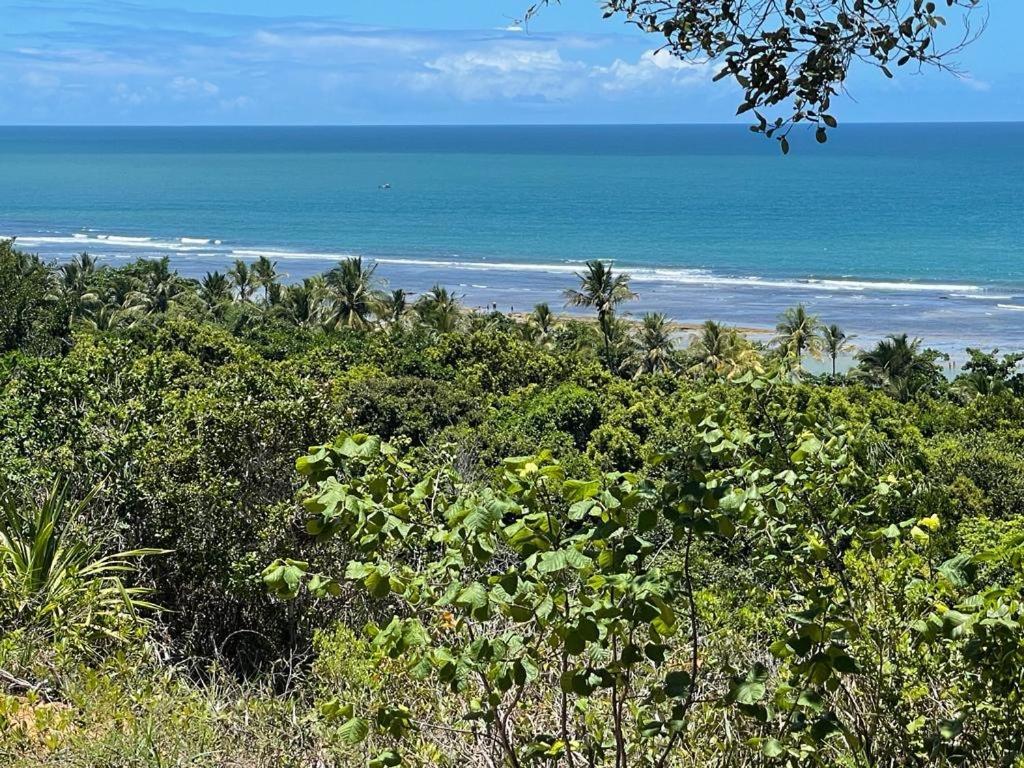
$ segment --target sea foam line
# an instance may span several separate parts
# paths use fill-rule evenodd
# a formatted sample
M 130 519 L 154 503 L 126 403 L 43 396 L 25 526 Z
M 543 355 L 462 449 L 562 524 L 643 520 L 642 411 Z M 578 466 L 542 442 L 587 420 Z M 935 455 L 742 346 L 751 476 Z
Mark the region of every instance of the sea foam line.
M 883 281 L 825 278 L 783 279 L 748 276 L 717 275 L 708 270 L 692 268 L 642 267 L 621 266 L 637 282 L 688 285 L 726 286 L 774 289 L 857 292 L 871 291 L 947 293 L 956 298 L 989 299 L 1007 299 L 1013 297 L 988 295 L 978 285 L 896 281 Z M 335 261 L 356 255 L 348 252 L 309 252 L 270 248 L 227 248 L 219 239 L 190 237 L 164 240 L 147 237 L 97 233 L 91 231 L 67 236 L 27 236 L 17 238 L 20 244 L 30 246 L 74 245 L 80 247 L 91 243 L 123 249 L 136 249 L 194 253 L 222 254 L 230 258 L 253 259 L 261 257 L 286 260 Z M 492 271 L 534 272 L 563 275 L 580 273 L 582 266 L 572 263 L 527 263 L 379 257 L 371 260 L 381 264 L 485 272 Z M 1013 305 L 1000 305 L 1002 309 Z
M 90 235 L 79 233 L 68 236 L 17 236 L 18 245 L 30 247 L 43 247 L 59 245 L 73 245 L 77 248 L 107 248 L 151 250 L 165 250 L 184 253 L 205 250 L 210 250 L 210 246 L 220 246 L 222 241 L 203 238 L 193 238 L 185 237 L 170 241 L 151 238 L 105 234 Z M 4 240 L 10 236 L 0 236 Z
M 969 284 L 947 284 L 883 281 L 808 278 L 804 279 L 774 279 L 755 276 L 721 276 L 702 269 L 628 267 L 620 267 L 623 272 L 628 272 L 634 281 L 683 284 L 688 285 L 725 285 L 743 287 L 752 287 L 849 291 L 916 291 L 943 293 L 956 292 L 982 292 L 981 286 Z M 475 262 L 440 260 L 389 258 L 377 258 L 378 263 L 412 266 L 431 266 L 443 268 L 482 271 L 531 271 L 558 274 L 575 274 L 581 271 L 579 267 L 562 264 L 532 264 L 501 262 Z

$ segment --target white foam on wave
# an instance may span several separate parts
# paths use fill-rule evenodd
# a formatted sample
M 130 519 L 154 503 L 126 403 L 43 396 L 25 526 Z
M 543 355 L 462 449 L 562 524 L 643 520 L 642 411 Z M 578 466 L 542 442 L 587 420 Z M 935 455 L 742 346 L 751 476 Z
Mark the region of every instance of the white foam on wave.
M 774 278 L 715 274 L 707 269 L 616 265 L 617 269 L 629 273 L 635 282 L 701 286 L 727 286 L 776 290 L 814 290 L 816 298 L 824 292 L 844 293 L 850 300 L 866 292 L 920 292 L 949 294 L 951 298 L 985 300 L 1010 299 L 1014 296 L 986 294 L 981 286 L 961 283 L 936 283 L 905 281 L 863 280 L 851 278 Z M 149 237 L 98 233 L 94 229 L 68 235 L 18 237 L 18 243 L 30 247 L 73 245 L 77 248 L 93 243 L 113 249 L 139 249 L 188 253 L 222 254 L 233 258 L 254 259 L 261 257 L 283 260 L 336 261 L 354 256 L 348 252 L 299 251 L 275 248 L 224 248 L 220 239 L 187 237 L 166 240 Z M 377 263 L 411 267 L 474 271 L 510 271 L 568 275 L 580 273 L 582 266 L 573 260 L 564 260 L 560 263 L 524 263 L 477 260 L 385 257 L 373 259 Z M 998 305 L 1002 308 L 1011 308 L 1017 305 Z
M 112 235 L 102 236 L 101 234 L 100 238 L 111 244 L 129 246 L 148 246 L 156 244 L 162 244 L 158 241 L 154 241 L 152 237 L 137 237 Z
M 981 300 L 992 301 L 1013 299 L 1014 295 L 1002 295 L 982 293 L 978 294 L 957 294 L 953 293 L 949 295 L 951 298 L 975 300 Z
M 871 290 L 946 293 L 954 291 L 967 292 L 979 292 L 983 289 L 977 285 L 833 279 L 774 279 L 755 276 L 721 276 L 704 269 L 672 268 L 624 267 L 619 268 L 628 273 L 635 282 L 652 282 L 691 285 L 719 285 L 776 289 L 823 290 L 862 292 Z M 413 266 L 430 266 L 451 269 L 486 271 L 498 270 L 542 272 L 560 274 L 577 274 L 581 268 L 564 264 L 512 263 L 390 258 L 375 259 L 380 263 Z
M 146 237 L 139 237 L 102 234 L 91 235 L 82 233 L 76 233 L 71 235 L 41 236 L 36 235 L 18 236 L 17 241 L 19 245 L 30 248 L 34 247 L 45 248 L 64 245 L 73 245 L 76 249 L 81 248 L 98 251 L 97 255 L 117 255 L 120 250 L 167 251 L 186 253 L 209 251 L 214 245 L 219 245 L 221 241 L 216 241 L 182 238 L 172 241 L 167 241 Z M 7 236 L 0 236 L 1 240 Z
M 234 249 L 228 252 L 230 256 L 244 259 L 264 257 L 271 259 L 298 259 L 324 261 L 335 261 L 356 256 L 356 254 L 346 253 L 301 252 L 272 249 Z
M 579 267 L 557 264 L 480 262 L 402 258 L 388 258 L 374 258 L 377 263 L 412 266 L 428 266 L 453 269 L 480 271 L 496 271 L 500 270 L 523 271 L 531 271 L 568 274 L 576 273 L 580 271 Z
M 995 306 L 1001 309 L 1011 310 L 1016 311 L 1024 311 L 1024 306 L 1020 305 L 1008 304 L 1004 304 L 1000 303 Z

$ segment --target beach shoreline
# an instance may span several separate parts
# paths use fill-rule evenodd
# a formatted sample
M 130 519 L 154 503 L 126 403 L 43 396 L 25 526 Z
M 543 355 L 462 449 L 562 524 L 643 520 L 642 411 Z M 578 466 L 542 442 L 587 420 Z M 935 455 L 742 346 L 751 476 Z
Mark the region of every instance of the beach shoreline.
M 891 334 L 906 333 L 926 346 L 948 354 L 957 368 L 967 359 L 967 347 L 1006 351 L 1024 349 L 1024 324 L 1010 294 L 977 289 L 960 294 L 951 291 L 956 285 L 917 283 L 907 285 L 850 279 L 825 291 L 820 280 L 795 279 L 771 282 L 754 279 L 723 279 L 712 274 L 703 281 L 684 268 L 633 267 L 615 264 L 614 269 L 630 275 L 637 299 L 620 307 L 621 317 L 637 319 L 649 311 L 665 314 L 679 332 L 691 333 L 708 319 L 730 326 L 754 341 L 768 341 L 779 316 L 788 308 L 802 304 L 824 324 L 836 324 L 853 337 L 858 348 L 869 346 Z M 466 307 L 524 317 L 535 304 L 546 303 L 560 315 L 583 319 L 587 313 L 565 307 L 564 291 L 573 287 L 584 264 L 492 262 L 367 256 L 365 261 L 376 265 L 376 275 L 388 288 L 401 288 L 414 297 L 439 283 L 454 293 Z M 28 236 L 18 238 L 18 244 L 52 262 L 63 262 L 85 250 L 105 264 L 120 266 L 138 258 L 170 258 L 171 266 L 186 278 L 199 279 L 211 271 L 225 272 L 237 258 L 250 263 L 262 255 L 275 261 L 286 283 L 297 282 L 330 270 L 341 256 L 242 247 L 233 243 L 189 241 L 152 247 L 150 238 L 121 236 L 99 237 Z M 686 282 L 677 279 L 681 268 Z

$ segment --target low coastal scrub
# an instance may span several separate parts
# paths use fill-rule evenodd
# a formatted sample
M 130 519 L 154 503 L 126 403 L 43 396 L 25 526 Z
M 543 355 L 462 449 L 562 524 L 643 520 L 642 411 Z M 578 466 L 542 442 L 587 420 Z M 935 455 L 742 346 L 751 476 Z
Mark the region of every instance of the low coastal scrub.
M 759 343 L 713 321 L 686 335 L 657 314 L 629 324 L 618 313 L 634 295 L 627 276 L 595 261 L 565 300 L 593 315 L 590 321 L 561 318 L 545 305 L 523 318 L 468 312 L 440 285 L 421 297 L 383 290 L 369 266 L 351 258 L 320 278 L 286 286 L 266 259 L 188 281 L 160 261 L 105 268 L 86 256 L 56 268 L 46 265 L 6 244 L 0 247 L 0 455 L 5 505 L 0 537 L 0 764 L 16 766 L 796 766 L 1024 766 L 1024 385 L 1017 356 L 973 350 L 961 375 L 947 379 L 940 355 L 899 333 L 857 354 L 852 370 L 838 373 L 831 362 L 850 354 L 850 336 L 797 307 L 783 315 L 771 342 Z M 825 358 L 825 375 L 808 374 L 807 357 Z

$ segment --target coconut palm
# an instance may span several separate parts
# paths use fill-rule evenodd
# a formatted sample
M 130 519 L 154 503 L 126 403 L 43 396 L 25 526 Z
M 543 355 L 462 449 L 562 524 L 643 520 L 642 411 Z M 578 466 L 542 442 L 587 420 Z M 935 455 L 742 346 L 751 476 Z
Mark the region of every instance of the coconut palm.
M 638 347 L 633 337 L 631 324 L 611 314 L 604 317 L 599 323 L 599 330 L 605 343 L 604 350 L 604 362 L 609 371 L 621 375 L 625 375 L 632 370 L 631 364 L 638 354 Z
M 435 284 L 431 290 L 421 296 L 416 305 L 416 311 L 423 323 L 442 333 L 454 331 L 457 326 L 462 313 L 459 297 L 451 293 L 443 286 Z
M 79 321 L 80 326 L 93 331 L 105 331 L 119 329 L 130 328 L 137 324 L 143 313 L 141 308 L 132 304 L 130 299 L 124 304 L 101 302 L 90 308 L 83 314 Z
M 733 328 L 709 320 L 702 325 L 693 340 L 688 351 L 694 362 L 690 369 L 697 372 L 731 375 L 740 370 L 759 367 L 758 355 L 754 347 Z
M 207 272 L 200 282 L 198 293 L 200 298 L 207 307 L 216 314 L 219 308 L 233 299 L 231 282 L 228 276 L 217 271 Z
M 325 276 L 325 283 L 333 304 L 332 325 L 339 327 L 362 328 L 368 325 L 370 316 L 379 308 L 382 297 L 374 277 L 376 266 L 364 267 L 362 257 L 352 257 L 343 260 Z
M 409 295 L 404 289 L 396 289 L 381 298 L 377 312 L 381 321 L 392 327 L 401 325 L 410 309 L 409 302 Z
M 71 261 L 60 266 L 58 274 L 63 289 L 69 293 L 81 294 L 89 290 L 96 275 L 96 259 L 85 252 L 73 257 Z
M 0 594 L 15 624 L 67 638 L 86 641 L 99 636 L 119 639 L 127 623 L 140 621 L 139 610 L 157 608 L 145 600 L 147 590 L 124 585 L 123 577 L 136 571 L 134 562 L 139 558 L 164 552 L 152 549 L 138 549 L 101 557 L 99 545 L 87 543 L 75 535 L 77 521 L 96 494 L 96 488 L 80 502 L 72 501 L 67 483 L 57 480 L 40 505 L 6 493 L 0 502 Z
M 816 358 L 821 352 L 821 325 L 817 317 L 807 313 L 803 304 L 789 308 L 782 314 L 776 328 L 776 335 L 773 342 L 781 349 L 783 353 L 795 363 L 795 370 L 801 370 L 803 353 L 809 353 Z
M 86 253 L 81 253 L 59 268 L 57 274 L 60 293 L 70 301 L 71 320 L 78 318 L 98 303 L 99 298 L 94 288 L 94 284 L 97 270 L 95 258 Z
M 609 320 L 613 317 L 616 309 L 619 304 L 636 298 L 636 294 L 630 289 L 630 276 L 624 273 L 616 275 L 610 266 L 599 260 L 587 261 L 586 272 L 575 275 L 580 281 L 580 288 L 565 290 L 565 296 L 568 306 L 591 307 L 597 311 L 599 327 L 604 338 L 605 356 L 609 356 L 612 340 L 605 331 L 616 327 Z
M 831 361 L 833 379 L 836 375 L 836 370 L 837 358 L 843 353 L 848 351 L 853 348 L 850 342 L 855 336 L 846 334 L 838 325 L 832 324 L 822 329 L 821 334 L 821 340 L 824 351 Z
M 250 300 L 257 287 L 256 277 L 248 263 L 240 259 L 236 259 L 233 266 L 228 271 L 228 275 L 233 283 L 236 291 L 237 297 L 240 301 L 245 302 Z
M 935 362 L 943 356 L 938 353 L 920 348 L 921 342 L 919 338 L 911 339 L 905 334 L 892 334 L 879 341 L 874 348 L 857 353 L 859 365 L 855 376 L 878 386 L 888 389 L 896 396 L 904 399 L 928 387 L 936 385 L 941 380 L 942 370 Z
M 80 293 L 88 290 L 95 276 L 97 263 L 95 258 L 84 252 L 74 257 L 69 262 L 61 266 L 58 272 L 62 286 L 67 291 Z
M 528 319 L 528 321 L 539 333 L 541 339 L 549 337 L 553 329 L 555 320 L 555 316 L 547 303 L 540 303 L 535 306 Z
M 663 314 L 657 313 L 649 313 L 644 315 L 639 331 L 637 341 L 639 348 L 636 377 L 646 373 L 669 372 L 673 367 L 674 342 L 667 317 Z
M 302 283 L 290 285 L 284 290 L 278 306 L 286 318 L 300 327 L 307 328 L 314 328 L 320 326 L 323 320 L 322 314 L 322 301 L 326 291 L 322 277 L 305 278 Z
M 260 255 L 252 265 L 250 270 L 255 284 L 264 291 L 263 304 L 269 306 L 271 303 L 271 295 L 278 283 L 277 262 L 272 261 L 264 255 Z
M 599 318 L 612 314 L 620 303 L 636 298 L 636 294 L 629 288 L 630 278 L 628 274 L 615 275 L 610 266 L 599 260 L 593 260 L 586 263 L 587 271 L 576 275 L 580 282 L 580 289 L 570 289 L 564 292 L 569 306 L 591 307 L 596 309 Z
M 186 290 L 186 286 L 177 273 L 171 270 L 169 264 L 169 257 L 165 257 L 147 262 L 140 285 L 132 299 L 134 303 L 145 308 L 149 313 L 162 313 L 167 311 L 170 307 Z

